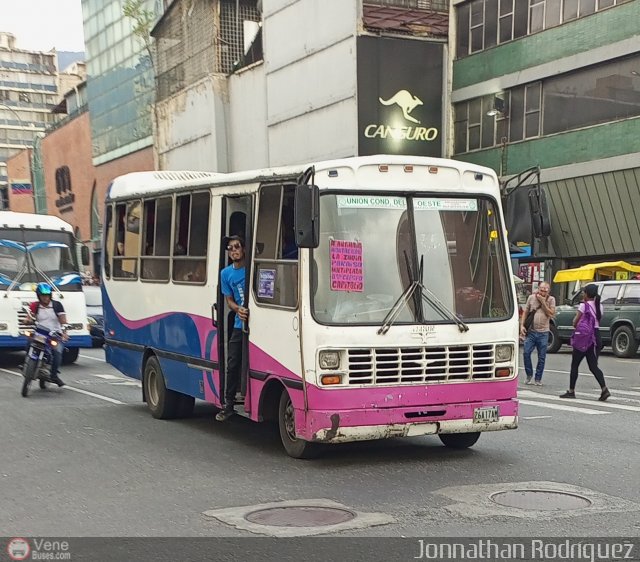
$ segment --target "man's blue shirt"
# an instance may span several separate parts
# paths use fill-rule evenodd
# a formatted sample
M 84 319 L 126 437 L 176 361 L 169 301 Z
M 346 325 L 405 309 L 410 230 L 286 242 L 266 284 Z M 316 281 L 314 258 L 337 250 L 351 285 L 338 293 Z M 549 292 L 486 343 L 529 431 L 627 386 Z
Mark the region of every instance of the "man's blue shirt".
M 232 264 L 224 268 L 221 272 L 221 282 L 222 292 L 225 297 L 232 296 L 236 304 L 245 307 L 244 291 L 245 281 L 245 266 L 235 269 Z M 237 313 L 235 317 L 234 328 L 237 329 L 242 329 L 242 321 Z

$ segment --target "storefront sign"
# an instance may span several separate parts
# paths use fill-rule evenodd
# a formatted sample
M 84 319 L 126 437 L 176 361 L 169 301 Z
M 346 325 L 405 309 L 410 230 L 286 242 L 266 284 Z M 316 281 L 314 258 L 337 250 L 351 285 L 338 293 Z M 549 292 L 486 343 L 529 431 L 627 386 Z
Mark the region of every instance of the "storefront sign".
M 443 43 L 417 41 L 402 39 L 363 36 L 357 39 L 359 155 L 385 154 L 399 154 L 423 156 L 442 156 Z

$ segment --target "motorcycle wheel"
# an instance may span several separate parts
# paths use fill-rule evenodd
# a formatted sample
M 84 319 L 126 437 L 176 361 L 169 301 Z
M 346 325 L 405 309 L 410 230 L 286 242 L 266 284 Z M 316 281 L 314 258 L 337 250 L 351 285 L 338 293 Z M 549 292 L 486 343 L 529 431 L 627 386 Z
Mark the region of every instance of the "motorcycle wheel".
M 22 387 L 21 394 L 23 397 L 27 397 L 32 380 L 33 379 L 27 378 L 25 377 L 23 381 Z

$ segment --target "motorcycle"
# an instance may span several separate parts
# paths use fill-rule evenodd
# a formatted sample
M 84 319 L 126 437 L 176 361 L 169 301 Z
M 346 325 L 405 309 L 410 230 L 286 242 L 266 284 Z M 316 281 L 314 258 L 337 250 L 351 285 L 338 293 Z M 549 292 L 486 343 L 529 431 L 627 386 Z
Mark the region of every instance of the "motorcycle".
M 53 355 L 59 347 L 63 345 L 63 341 L 66 333 L 66 325 L 59 329 L 50 331 L 37 326 L 32 330 L 28 330 L 23 333 L 30 338 L 29 345 L 22 370 L 23 380 L 21 395 L 27 398 L 31 383 L 38 378 L 40 389 L 46 389 L 46 382 L 55 382 L 51 380 L 51 370 Z

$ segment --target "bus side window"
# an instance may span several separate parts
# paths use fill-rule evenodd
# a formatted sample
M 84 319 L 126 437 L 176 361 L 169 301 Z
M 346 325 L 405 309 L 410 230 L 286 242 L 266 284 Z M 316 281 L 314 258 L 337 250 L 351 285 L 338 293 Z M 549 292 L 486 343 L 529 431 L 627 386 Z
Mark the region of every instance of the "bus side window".
M 209 223 L 210 195 L 208 191 L 178 196 L 176 198 L 174 232 L 173 263 L 173 281 L 179 283 L 193 283 L 202 284 L 206 282 L 207 276 L 207 250 Z
M 298 250 L 295 244 L 293 225 L 293 216 L 294 186 L 277 186 L 272 185 L 262 187 L 260 191 L 258 218 L 256 233 L 256 252 L 254 258 L 255 268 L 253 292 L 258 303 L 280 307 L 296 308 L 298 299 Z
M 142 240 L 141 279 L 153 281 L 169 281 L 170 252 L 171 222 L 173 202 L 171 197 L 162 197 L 155 200 L 147 200 L 144 204 L 144 216 Z
M 104 249 L 105 247 L 104 256 L 104 273 L 106 278 L 110 280 L 111 274 L 111 259 L 114 243 L 113 213 L 113 206 L 109 204 L 106 208 L 106 228 Z
M 116 205 L 116 234 L 113 271 L 114 278 L 133 279 L 137 278 L 137 267 L 139 251 L 140 233 L 140 221 L 141 205 L 139 200 Z

